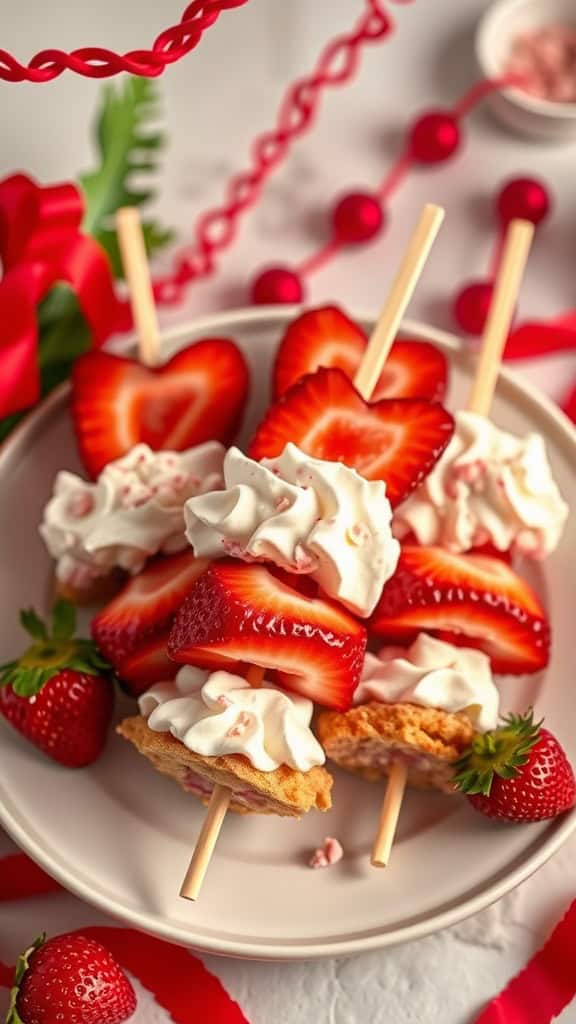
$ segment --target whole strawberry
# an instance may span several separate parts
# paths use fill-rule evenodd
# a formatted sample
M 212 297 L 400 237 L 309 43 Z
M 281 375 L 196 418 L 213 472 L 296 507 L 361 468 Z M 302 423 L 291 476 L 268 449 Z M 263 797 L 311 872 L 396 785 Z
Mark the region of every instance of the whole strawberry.
M 130 982 L 108 950 L 92 939 L 72 932 L 46 941 L 41 937 L 20 957 L 17 965 L 6 1024 L 120 1024 L 133 1014 L 136 1007 L 136 997 Z
M 498 729 L 476 737 L 471 749 L 458 761 L 456 783 L 476 810 L 489 817 L 508 822 L 536 822 L 556 817 L 576 805 L 576 784 L 572 768 L 559 742 L 548 730 L 542 728 L 542 722 L 535 723 L 531 709 L 526 715 L 509 715 Z
M 110 669 L 91 640 L 74 638 L 75 610 L 69 602 L 60 601 L 55 605 L 50 633 L 33 609 L 21 612 L 21 623 L 35 641 L 20 658 L 0 668 L 0 710 L 9 723 L 39 749 L 54 760 L 68 767 L 82 767 L 94 761 L 102 752 L 113 709 L 113 690 L 111 681 L 105 674 Z

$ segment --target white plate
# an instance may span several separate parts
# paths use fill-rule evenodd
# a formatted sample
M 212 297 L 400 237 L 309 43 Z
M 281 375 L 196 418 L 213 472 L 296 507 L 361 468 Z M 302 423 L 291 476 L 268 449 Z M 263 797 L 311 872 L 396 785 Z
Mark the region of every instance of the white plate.
M 313 812 L 300 822 L 271 818 L 228 816 L 200 901 L 192 905 L 176 895 L 203 813 L 199 805 L 153 769 L 122 740 L 112 735 L 104 756 L 91 768 L 77 772 L 62 769 L 40 756 L 2 721 L 1 726 L 0 819 L 13 838 L 66 887 L 89 902 L 135 926 L 185 945 L 222 954 L 268 959 L 311 958 L 347 954 L 413 939 L 451 924 L 493 902 L 540 867 L 576 827 L 576 812 L 553 823 L 525 827 L 497 826 L 475 814 L 458 798 L 408 793 L 393 859 L 387 871 L 373 870 L 367 861 L 381 794 L 380 788 L 337 773 L 333 810 L 325 816 Z M 63 388 L 34 413 L 3 449 L 0 459 L 0 661 L 16 654 L 22 642 L 16 625 L 18 608 L 43 602 L 50 590 L 51 566 L 35 530 L 58 468 L 79 469 Z M 503 680 L 504 707 L 521 708 L 534 699 L 576 763 L 576 712 L 572 676 L 576 577 L 567 568 L 576 544 L 576 520 L 571 517 L 561 547 L 532 578 L 551 611 L 554 628 L 553 659 L 544 678 Z M 562 415 L 547 401 L 503 371 L 494 407 L 496 423 L 519 433 L 533 428 L 545 435 L 556 479 L 576 509 L 576 436 Z M 166 336 L 170 349 L 199 336 L 229 334 L 241 344 L 254 371 L 254 386 L 245 431 L 246 437 L 266 399 L 270 362 L 282 328 L 295 311 L 262 309 L 208 318 Z M 464 402 L 473 364 L 456 339 L 421 325 L 407 323 L 405 332 L 436 342 L 450 355 L 452 370 L 450 403 L 453 408 Z M 326 834 L 339 836 L 347 852 L 343 861 L 329 871 L 309 871 L 305 859 Z

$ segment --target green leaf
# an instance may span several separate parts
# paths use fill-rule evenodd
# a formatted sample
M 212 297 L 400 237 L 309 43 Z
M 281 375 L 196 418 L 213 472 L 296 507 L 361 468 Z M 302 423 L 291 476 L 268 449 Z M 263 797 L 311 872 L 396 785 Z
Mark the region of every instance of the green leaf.
M 21 984 L 25 974 L 29 967 L 30 960 L 33 954 L 44 944 L 46 937 L 45 932 L 34 941 L 30 947 L 22 953 L 17 962 L 15 970 L 14 983 L 10 993 L 10 999 L 7 1017 L 6 1018 L 6 1024 L 24 1024 L 17 1010 L 16 1005 L 18 995 Z
M 33 608 L 20 610 L 20 621 L 23 628 L 36 640 L 46 640 L 48 636 L 45 624 L 36 613 Z
M 113 231 L 112 217 L 118 208 L 127 205 L 142 205 L 154 196 L 153 180 L 158 170 L 160 152 L 164 144 L 164 136 L 153 128 L 159 113 L 157 83 L 142 77 L 129 77 L 120 85 L 109 84 L 104 87 L 102 104 L 96 122 L 96 141 L 99 163 L 96 169 L 79 176 L 86 202 L 84 230 L 95 236 L 112 256 L 116 271 L 120 270 Z M 144 225 L 149 254 L 167 243 L 172 234 L 151 221 Z
M 529 709 L 524 715 L 511 714 L 503 718 L 503 724 L 495 730 L 475 736 L 471 746 L 455 764 L 456 773 L 454 782 L 461 791 L 469 795 L 478 794 L 489 796 L 495 775 L 508 780 L 515 778 L 528 760 L 530 752 L 539 740 L 542 721 L 534 722 L 533 710 Z
M 54 606 L 52 614 L 52 637 L 57 640 L 68 640 L 73 637 L 76 626 L 76 611 L 74 605 L 69 601 L 63 599 L 59 599 Z

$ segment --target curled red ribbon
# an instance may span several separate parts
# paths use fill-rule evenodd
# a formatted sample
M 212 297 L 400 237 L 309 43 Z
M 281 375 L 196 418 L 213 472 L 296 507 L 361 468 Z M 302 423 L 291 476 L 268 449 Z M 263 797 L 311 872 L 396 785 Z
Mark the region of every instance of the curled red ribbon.
M 37 305 L 55 283 L 66 282 L 73 288 L 90 329 L 93 343 L 99 347 L 114 330 L 126 326 L 125 308 L 115 294 L 111 270 L 106 254 L 95 240 L 80 230 L 83 213 L 83 197 L 75 185 L 68 183 L 42 188 L 24 175 L 18 174 L 0 181 L 0 252 L 4 273 L 0 286 L 0 418 L 21 410 L 37 401 L 40 395 L 40 375 L 37 356 L 38 340 Z
M 16 853 L 3 857 L 0 861 L 0 902 L 30 898 L 61 890 L 61 885 L 24 853 Z
M 557 1017 L 576 995 L 576 904 L 575 900 L 546 943 L 535 955 L 528 964 L 489 1005 L 473 1024 L 548 1024 Z

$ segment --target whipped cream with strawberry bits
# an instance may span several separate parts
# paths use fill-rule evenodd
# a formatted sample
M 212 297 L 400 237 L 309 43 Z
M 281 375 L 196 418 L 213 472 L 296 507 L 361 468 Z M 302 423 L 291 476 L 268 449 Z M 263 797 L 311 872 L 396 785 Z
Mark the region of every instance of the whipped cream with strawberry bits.
M 368 481 L 344 464 L 314 459 L 289 442 L 280 456 L 255 462 L 236 448 L 229 449 L 224 460 L 224 490 L 191 498 L 185 505 L 187 536 L 197 556 L 220 557 L 227 554 L 249 561 L 270 561 L 290 572 L 310 574 L 328 596 L 335 598 L 356 614 L 365 617 L 374 609 L 385 583 L 395 572 L 400 549 L 391 532 L 391 507 L 382 481 Z
M 358 705 L 372 702 L 393 703 L 409 703 L 445 711 L 449 713 L 465 712 L 478 732 L 493 730 L 498 724 L 499 692 L 493 680 L 488 656 L 475 649 L 455 646 L 421 633 L 408 649 L 393 647 L 382 648 L 378 657 L 367 653 L 360 683 L 354 694 L 354 703 Z
M 222 468 L 225 450 L 219 442 L 209 442 L 182 452 L 153 451 L 145 444 L 138 444 L 125 456 L 108 464 L 94 484 L 64 470 L 56 476 L 53 494 L 45 509 L 40 532 L 52 557 L 57 560 L 56 575 L 62 582 L 79 589 L 89 587 L 92 581 L 118 568 L 134 574 L 141 570 L 147 558 L 159 552 L 172 553 L 186 548 L 183 507 L 187 499 L 206 490 L 212 491 L 223 484 Z
M 421 544 L 437 544 L 455 552 L 462 552 L 489 542 L 501 551 L 512 548 L 520 554 L 541 559 L 552 552 L 559 542 L 569 510 L 553 478 L 542 438 L 534 433 L 522 439 L 497 428 L 485 417 L 465 411 L 455 414 L 456 431 L 444 453 L 428 477 L 400 508 L 395 516 L 395 530 L 399 536 L 411 530 Z
M 191 751 L 205 757 L 241 754 L 259 771 L 272 772 L 283 764 L 303 773 L 325 762 L 325 754 L 310 727 L 314 704 L 304 697 L 283 691 L 266 682 L 259 688 L 252 688 L 246 679 L 225 671 L 209 672 L 186 665 L 178 673 L 173 682 L 156 684 L 139 698 L 139 707 L 150 729 L 157 732 L 169 732 Z

